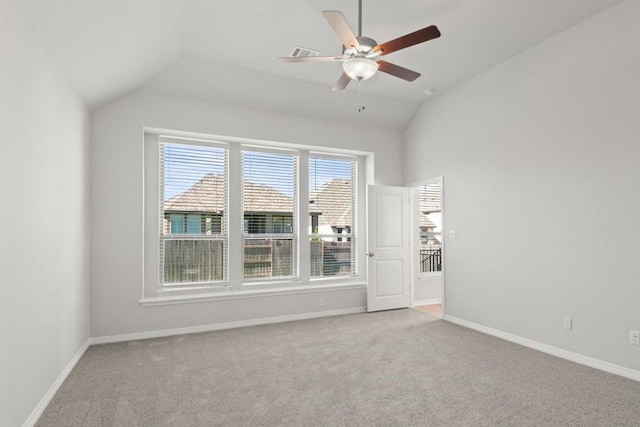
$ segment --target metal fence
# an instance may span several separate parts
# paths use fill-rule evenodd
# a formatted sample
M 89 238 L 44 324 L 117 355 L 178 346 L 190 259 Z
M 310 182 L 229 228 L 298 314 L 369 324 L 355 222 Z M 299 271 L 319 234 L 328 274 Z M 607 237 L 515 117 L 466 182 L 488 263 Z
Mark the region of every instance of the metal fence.
M 441 271 L 442 265 L 442 248 L 431 248 L 429 249 L 420 249 L 420 272 L 436 272 Z

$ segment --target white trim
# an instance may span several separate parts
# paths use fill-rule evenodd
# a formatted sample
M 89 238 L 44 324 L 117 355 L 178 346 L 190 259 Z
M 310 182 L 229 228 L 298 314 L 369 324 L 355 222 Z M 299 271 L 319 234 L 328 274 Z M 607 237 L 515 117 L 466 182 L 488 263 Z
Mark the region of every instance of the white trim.
M 438 176 L 432 178 L 416 181 L 404 185 L 411 189 L 411 234 L 413 237 L 410 242 L 412 255 L 412 270 L 411 281 L 412 287 L 411 292 L 412 306 L 421 305 L 421 301 L 413 301 L 415 289 L 418 280 L 428 280 L 439 276 L 441 296 L 440 300 L 443 317 L 446 312 L 446 300 L 445 271 L 446 257 L 445 226 L 445 199 L 444 176 Z M 417 215 L 419 199 L 418 195 L 419 187 L 423 185 L 441 183 L 441 230 L 440 234 L 441 238 L 442 262 L 441 271 L 437 272 L 419 273 L 419 255 L 418 248 L 420 240 L 419 231 L 419 220 Z
M 92 339 L 88 338 L 81 346 L 53 383 L 24 423 L 23 423 L 22 427 L 31 427 L 35 425 L 42 414 L 67 377 L 88 348 L 92 344 Z
M 319 151 L 309 150 L 308 153 L 310 158 L 330 159 L 354 161 L 357 162 L 360 156 L 353 154 L 335 153 L 324 151 Z
M 334 316 L 350 314 L 362 313 L 366 311 L 366 307 L 357 307 L 353 308 L 287 315 L 255 319 L 250 319 L 239 321 L 204 325 L 163 330 L 97 337 L 91 338 L 91 345 L 130 341 L 179 335 L 223 330 L 244 327 L 287 322 L 292 321 Z
M 434 184 L 438 183 L 442 183 L 443 177 L 444 176 L 438 176 L 427 179 L 419 180 L 404 185 L 407 187 L 418 187 L 424 185 Z
M 525 338 L 458 318 L 450 315 L 445 315 L 443 320 L 471 329 L 508 341 L 546 353 L 567 360 L 593 368 L 640 382 L 640 371 L 635 370 L 569 351 Z
M 438 278 L 442 277 L 442 271 L 436 271 L 432 272 L 419 272 L 417 276 L 418 279 L 427 279 Z
M 290 150 L 305 150 L 322 153 L 325 149 L 331 153 L 342 154 L 346 156 L 368 156 L 373 154 L 372 152 L 330 147 L 320 147 L 315 145 L 311 145 L 268 140 L 257 139 L 233 136 L 183 131 L 155 127 L 143 126 L 143 132 L 171 138 L 190 139 L 227 143 L 236 143 L 254 146 L 278 147 Z
M 435 298 L 437 299 L 432 299 L 414 300 L 413 303 L 412 307 L 419 306 L 428 305 L 441 304 L 442 302 L 442 298 Z
M 183 137 L 175 136 L 170 136 L 162 134 L 157 135 L 158 139 L 158 143 L 163 143 L 185 145 L 191 145 L 203 147 L 213 147 L 225 149 L 228 149 L 229 143 L 226 142 L 208 139 L 199 139 Z
M 277 288 L 264 288 L 260 289 L 232 291 L 202 294 L 189 294 L 166 296 L 146 297 L 138 301 L 142 306 L 153 306 L 179 304 L 199 302 L 220 301 L 253 298 L 257 298 L 269 296 L 279 296 L 301 294 L 330 291 L 340 291 L 356 289 L 366 289 L 366 283 L 359 282 L 352 284 L 328 285 L 296 286 Z

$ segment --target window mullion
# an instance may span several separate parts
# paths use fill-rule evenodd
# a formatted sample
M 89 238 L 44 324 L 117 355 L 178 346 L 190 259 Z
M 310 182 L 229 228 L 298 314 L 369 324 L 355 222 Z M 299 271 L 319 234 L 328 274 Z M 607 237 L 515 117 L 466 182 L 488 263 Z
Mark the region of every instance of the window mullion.
M 228 229 L 229 243 L 229 284 L 231 289 L 240 289 L 242 282 L 242 277 L 243 267 L 242 263 L 243 251 L 243 229 L 241 199 L 238 195 L 242 193 L 241 151 L 239 146 L 235 144 L 231 144 L 229 150 L 229 166 L 228 170 L 229 190 L 229 197 L 228 203 L 229 209 Z
M 309 155 L 308 151 L 300 151 L 298 170 L 298 211 L 299 227 L 298 231 L 299 241 L 299 245 L 298 270 L 301 281 L 308 281 L 311 275 L 310 262 L 311 253 L 309 236 L 310 224 L 310 219 L 309 206 L 310 202 L 309 191 Z

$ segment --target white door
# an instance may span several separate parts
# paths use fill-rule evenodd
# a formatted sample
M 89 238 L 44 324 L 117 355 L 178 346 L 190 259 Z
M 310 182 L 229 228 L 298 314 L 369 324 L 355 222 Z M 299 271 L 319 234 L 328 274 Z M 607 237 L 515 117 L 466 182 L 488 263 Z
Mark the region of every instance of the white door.
M 409 307 L 411 302 L 410 289 L 411 264 L 409 239 L 410 235 L 410 190 L 404 187 L 368 186 L 368 274 L 367 311 L 375 311 Z

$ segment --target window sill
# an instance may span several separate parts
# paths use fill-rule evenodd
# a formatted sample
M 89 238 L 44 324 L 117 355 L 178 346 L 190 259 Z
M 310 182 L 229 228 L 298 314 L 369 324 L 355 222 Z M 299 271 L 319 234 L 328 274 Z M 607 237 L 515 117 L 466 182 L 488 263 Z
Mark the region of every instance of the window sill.
M 301 294 L 339 290 L 338 291 L 367 288 L 366 282 L 354 282 L 352 283 L 315 285 L 298 286 L 266 289 L 251 289 L 227 291 L 222 291 L 213 293 L 182 295 L 160 296 L 143 298 L 138 302 L 143 306 L 157 306 L 192 303 L 242 299 Z

